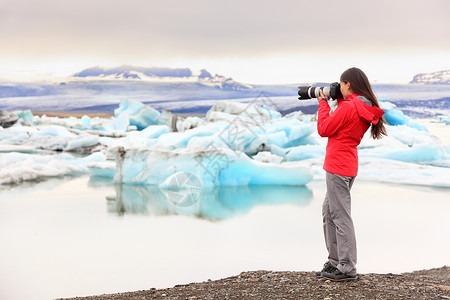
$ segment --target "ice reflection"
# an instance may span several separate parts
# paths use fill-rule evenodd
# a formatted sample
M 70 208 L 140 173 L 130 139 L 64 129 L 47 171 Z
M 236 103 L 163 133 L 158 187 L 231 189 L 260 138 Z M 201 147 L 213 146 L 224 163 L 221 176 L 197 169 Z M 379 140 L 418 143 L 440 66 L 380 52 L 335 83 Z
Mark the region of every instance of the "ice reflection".
M 174 215 L 184 215 L 211 220 L 221 220 L 248 213 L 254 207 L 260 205 L 294 204 L 295 205 L 306 205 L 311 201 L 313 194 L 309 188 L 296 186 L 259 186 L 225 187 L 204 189 L 201 194 L 200 199 L 189 206 L 181 206 L 176 203 L 170 195 L 170 191 L 155 186 L 116 184 L 114 187 L 116 192 L 115 196 L 107 197 L 108 203 L 108 212 L 120 215 L 129 214 L 139 214 L 155 216 Z

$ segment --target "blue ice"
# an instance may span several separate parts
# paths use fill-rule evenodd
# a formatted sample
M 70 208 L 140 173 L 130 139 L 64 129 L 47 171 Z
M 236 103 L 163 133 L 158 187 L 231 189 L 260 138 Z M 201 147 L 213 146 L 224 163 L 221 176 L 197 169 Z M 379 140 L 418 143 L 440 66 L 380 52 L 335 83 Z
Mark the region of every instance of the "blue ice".
M 184 172 L 196 176 L 200 181 L 203 187 L 224 186 L 261 185 L 266 184 L 300 186 L 307 184 L 312 178 L 312 173 L 308 168 L 285 164 L 264 163 L 253 160 L 243 153 L 226 148 L 199 151 L 185 148 L 173 150 L 145 149 L 128 149 L 118 160 L 118 166 L 115 181 L 124 183 L 158 185 L 162 184 L 172 175 L 178 172 Z
M 161 114 L 160 112 L 156 110 L 151 107 L 139 102 L 132 101 L 126 100 L 122 100 L 119 107 L 114 112 L 115 116 L 119 117 L 124 114 L 127 114 L 129 119 L 129 124 L 136 126 L 138 130 L 142 130 L 151 125 L 156 125 L 160 124 L 158 120 Z
M 385 111 L 384 117 L 387 123 L 394 126 L 397 125 L 404 125 L 428 132 L 428 130 L 425 126 L 413 121 L 401 111 L 396 109 L 395 110 L 395 105 L 389 102 L 380 102 L 381 106 Z
M 406 162 L 423 163 L 429 162 L 446 160 L 448 156 L 446 149 L 440 144 L 420 144 L 418 145 L 407 146 L 401 147 L 381 147 L 373 149 L 366 149 L 360 150 L 360 156 L 371 157 L 383 158 Z

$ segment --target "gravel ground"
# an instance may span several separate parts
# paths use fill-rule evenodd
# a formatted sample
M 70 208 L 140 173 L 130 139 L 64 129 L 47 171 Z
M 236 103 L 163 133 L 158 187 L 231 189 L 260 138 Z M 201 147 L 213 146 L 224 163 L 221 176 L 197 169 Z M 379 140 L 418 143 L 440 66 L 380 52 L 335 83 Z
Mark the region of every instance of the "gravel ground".
M 77 298 L 71 299 L 87 299 L 91 300 L 106 299 L 215 299 L 339 299 L 450 299 L 450 267 L 445 266 L 441 268 L 400 274 L 359 274 L 357 280 L 352 282 L 332 282 L 328 280 L 315 278 L 315 272 L 286 272 L 260 271 L 244 272 L 238 275 L 214 281 L 209 280 L 204 282 L 181 285 L 177 285 L 172 288 L 162 289 L 153 289 L 141 291 Z

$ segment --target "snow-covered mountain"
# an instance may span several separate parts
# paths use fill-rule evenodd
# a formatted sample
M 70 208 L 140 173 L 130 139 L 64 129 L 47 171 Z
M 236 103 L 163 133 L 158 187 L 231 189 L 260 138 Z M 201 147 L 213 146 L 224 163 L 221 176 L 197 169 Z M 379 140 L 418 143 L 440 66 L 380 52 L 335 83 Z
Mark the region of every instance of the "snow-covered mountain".
M 205 69 L 202 69 L 199 74 L 195 74 L 188 68 L 152 68 L 124 65 L 119 67 L 109 68 L 103 68 L 98 66 L 85 69 L 80 72 L 73 74 L 73 78 L 84 78 L 88 80 L 128 80 L 151 81 L 178 82 L 197 82 L 204 85 L 225 90 L 244 90 L 254 88 L 250 85 L 240 83 L 230 78 L 217 74 L 213 75 Z
M 126 99 L 150 104 L 157 109 L 168 109 L 176 112 L 193 113 L 206 112 L 218 99 L 257 99 L 263 91 L 266 97 L 292 96 L 293 104 L 297 104 L 295 95 L 297 89 L 295 85 L 251 85 L 238 82 L 231 78 L 217 74 L 213 75 L 204 69 L 194 74 L 190 69 L 152 68 L 137 67 L 124 65 L 119 67 L 113 68 L 92 67 L 81 71 L 72 75 L 62 82 L 0 82 L 0 109 L 11 110 L 56 111 L 90 110 L 99 111 L 112 111 L 122 99 Z
M 445 71 L 441 71 L 430 73 L 423 73 L 415 75 L 413 79 L 410 83 L 431 84 L 450 84 L 450 70 L 443 70 Z
M 148 77 L 150 78 L 171 77 L 177 78 L 190 77 L 192 76 L 192 71 L 188 68 L 151 68 L 131 66 L 127 65 L 111 68 L 103 68 L 98 66 L 85 69 L 73 75 L 73 77 L 87 78 L 92 79 L 144 79 Z
M 297 101 L 298 85 L 311 85 L 311 83 L 276 85 L 245 84 L 218 74 L 213 75 L 205 69 L 193 73 L 190 69 L 152 68 L 125 66 L 110 69 L 99 67 L 88 68 L 69 77 L 63 81 L 53 82 L 0 82 L 0 108 L 8 111 L 21 110 L 31 110 L 35 112 L 56 111 L 83 111 L 112 112 L 123 99 L 142 102 L 158 110 L 169 110 L 175 113 L 206 113 L 218 100 L 229 99 L 246 103 L 256 101 L 275 104 L 279 112 L 286 114 L 299 109 L 306 113 L 315 113 L 317 109 L 317 100 Z M 445 114 L 449 108 L 450 84 L 431 85 L 425 84 L 386 85 L 374 84 L 373 88 L 379 99 L 389 100 L 411 116 L 432 117 L 438 114 Z M 444 71 L 439 78 L 448 78 L 449 71 Z M 314 83 L 313 86 L 326 86 L 330 83 Z

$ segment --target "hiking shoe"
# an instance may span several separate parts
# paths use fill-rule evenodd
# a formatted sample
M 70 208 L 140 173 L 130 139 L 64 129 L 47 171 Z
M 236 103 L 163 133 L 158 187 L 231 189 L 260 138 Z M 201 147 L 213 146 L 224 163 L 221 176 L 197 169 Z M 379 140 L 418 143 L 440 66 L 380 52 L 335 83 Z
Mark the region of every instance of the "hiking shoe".
M 333 273 L 336 269 L 337 270 L 328 260 L 324 265 L 323 269 L 321 271 L 317 271 L 316 274 L 317 277 L 321 277 L 323 275 L 321 274 L 325 272 L 329 273 Z
M 333 272 L 322 272 L 322 277 L 334 281 L 351 281 L 356 280 L 356 275 L 352 275 L 344 274 L 340 271 L 337 269 Z

